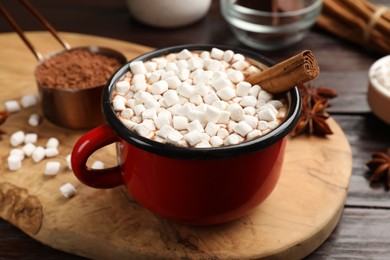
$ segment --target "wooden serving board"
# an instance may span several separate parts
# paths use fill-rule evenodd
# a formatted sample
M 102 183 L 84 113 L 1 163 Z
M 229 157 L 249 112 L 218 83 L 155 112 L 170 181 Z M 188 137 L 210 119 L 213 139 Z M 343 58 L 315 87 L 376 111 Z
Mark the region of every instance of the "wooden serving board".
M 109 259 L 171 258 L 200 259 L 255 259 L 260 258 L 285 259 L 299 259 L 309 254 L 325 241 L 337 224 L 343 209 L 352 169 L 352 159 L 350 146 L 343 132 L 333 119 L 328 120 L 334 134 L 326 138 L 310 137 L 304 136 L 288 140 L 284 166 L 280 181 L 271 196 L 251 214 L 231 223 L 208 227 L 194 227 L 171 222 L 153 215 L 138 204 L 126 191 L 123 187 L 107 190 L 92 189 L 80 183 L 66 167 L 65 158 L 70 152 L 73 145 L 83 132 L 64 129 L 53 125 L 45 120 L 37 127 L 28 126 L 27 119 L 32 112 L 41 113 L 39 106 L 21 110 L 12 116 L 0 127 L 7 132 L 0 142 L 0 217 L 14 224 L 33 238 L 47 245 L 61 250 L 90 258 Z M 5 100 L 18 99 L 23 95 L 33 93 L 37 95 L 37 90 L 32 73 L 36 62 L 19 38 L 14 33 L 0 34 L 0 87 L 0 111 Z M 6 159 L 10 150 L 9 135 L 18 130 L 39 133 L 38 145 L 44 146 L 48 138 L 54 136 L 60 139 L 60 156 L 34 163 L 31 158 L 24 159 L 22 169 L 12 172 L 8 170 Z M 130 43 L 90 36 L 68 33 L 61 34 L 72 46 L 91 45 L 109 46 L 123 52 L 129 59 L 152 49 Z M 47 54 L 60 48 L 50 35 L 41 31 L 27 34 L 37 47 Z M 115 151 L 112 146 L 99 150 L 93 157 L 105 162 L 107 166 L 115 165 Z M 45 177 L 42 172 L 47 161 L 60 161 L 63 166 L 61 172 L 55 177 Z M 68 182 L 72 183 L 78 192 L 75 197 L 68 199 L 64 198 L 59 191 L 60 186 Z

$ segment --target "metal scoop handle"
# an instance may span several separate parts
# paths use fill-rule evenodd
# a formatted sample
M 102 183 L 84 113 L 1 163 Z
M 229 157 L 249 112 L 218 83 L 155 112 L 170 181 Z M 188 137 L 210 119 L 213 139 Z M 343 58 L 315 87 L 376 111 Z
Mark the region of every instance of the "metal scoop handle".
M 60 38 L 59 34 L 49 22 L 26 0 L 19 0 L 39 21 L 55 38 L 64 48 L 68 50 L 71 48 L 69 44 L 67 42 Z M 36 50 L 30 41 L 28 40 L 23 31 L 20 27 L 5 8 L 0 4 L 0 11 L 9 23 L 32 52 L 39 62 L 43 59 L 43 56 L 37 51 Z

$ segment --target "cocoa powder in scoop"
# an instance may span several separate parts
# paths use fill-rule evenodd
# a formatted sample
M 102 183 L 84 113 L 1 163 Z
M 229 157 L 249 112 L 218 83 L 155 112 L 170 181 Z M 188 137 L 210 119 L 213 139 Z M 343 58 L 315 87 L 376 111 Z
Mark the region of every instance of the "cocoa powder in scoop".
M 46 60 L 36 68 L 35 75 L 38 83 L 48 88 L 71 89 L 82 89 L 89 88 L 105 84 L 110 77 L 121 65 L 119 61 L 115 58 L 106 56 L 101 54 L 97 54 L 83 49 L 77 49 L 75 50 L 67 51 L 52 57 Z

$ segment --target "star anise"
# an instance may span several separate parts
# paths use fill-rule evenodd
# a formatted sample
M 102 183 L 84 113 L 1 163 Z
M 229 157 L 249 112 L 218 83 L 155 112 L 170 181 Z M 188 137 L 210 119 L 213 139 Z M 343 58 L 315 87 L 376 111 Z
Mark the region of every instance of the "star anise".
M 328 88 L 318 87 L 313 86 L 315 85 L 309 84 L 301 84 L 298 86 L 301 93 L 302 97 L 307 97 L 311 100 L 311 105 L 320 100 L 327 100 L 333 98 L 337 96 L 337 93 L 333 90 Z
M 317 100 L 312 107 L 309 97 L 304 97 L 302 104 L 302 110 L 300 118 L 297 124 L 293 130 L 291 134 L 292 136 L 296 136 L 302 133 L 306 133 L 309 135 L 313 135 L 313 134 L 322 136 L 326 135 L 333 134 L 333 133 L 329 126 L 326 122 L 326 119 L 329 118 L 329 114 L 325 110 L 328 105 L 327 100 Z
M 371 175 L 370 176 L 370 181 L 372 182 L 376 182 L 382 180 L 386 181 L 385 182 L 386 188 L 389 189 L 390 187 L 390 147 L 387 151 L 387 154 L 383 152 L 376 152 L 372 154 L 372 158 L 366 165 L 369 167 Z

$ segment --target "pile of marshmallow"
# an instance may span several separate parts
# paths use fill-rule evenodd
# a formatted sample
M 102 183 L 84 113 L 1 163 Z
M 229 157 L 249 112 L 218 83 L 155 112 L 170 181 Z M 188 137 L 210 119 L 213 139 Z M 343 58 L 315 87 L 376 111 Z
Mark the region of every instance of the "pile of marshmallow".
M 287 113 L 287 102 L 285 98 L 279 99 L 274 99 L 273 95 L 263 89 L 258 85 L 252 85 L 244 80 L 248 74 L 259 72 L 259 68 L 250 64 L 243 55 L 228 50 L 224 51 L 213 47 L 212 51 L 192 52 L 186 49 L 179 52 L 145 61 L 134 61 L 129 64 L 130 71 L 116 83 L 112 96 L 112 107 L 123 124 L 140 135 L 155 141 L 183 147 L 209 148 L 233 145 L 262 136 L 278 126 Z
M 11 134 L 9 142 L 12 148 L 9 153 L 7 160 L 8 169 L 11 171 L 16 171 L 22 168 L 22 161 L 29 157 L 37 164 L 46 158 L 52 159 L 59 155 L 58 145 L 59 147 L 59 140 L 55 137 L 51 137 L 46 141 L 46 145 L 44 146 L 37 145 L 38 141 L 38 134 L 32 132 L 26 133 L 22 130 L 19 130 Z M 10 113 L 17 113 L 21 108 L 27 108 L 37 104 L 37 98 L 33 95 L 24 95 L 19 102 L 18 100 L 9 100 L 4 103 L 6 111 Z M 49 176 L 55 176 L 61 171 L 61 162 L 52 160 L 47 162 L 46 163 L 43 172 L 44 175 Z M 59 188 L 64 197 L 69 198 L 76 194 L 76 188 L 70 183 L 66 183 Z M 38 114 L 33 113 L 29 117 L 28 123 L 32 126 L 38 126 L 41 120 Z M 105 164 L 100 161 L 95 161 L 92 166 L 93 169 L 103 169 Z M 66 155 L 66 160 L 67 168 L 71 170 L 70 155 Z

